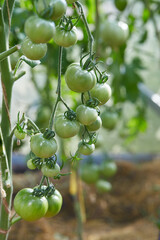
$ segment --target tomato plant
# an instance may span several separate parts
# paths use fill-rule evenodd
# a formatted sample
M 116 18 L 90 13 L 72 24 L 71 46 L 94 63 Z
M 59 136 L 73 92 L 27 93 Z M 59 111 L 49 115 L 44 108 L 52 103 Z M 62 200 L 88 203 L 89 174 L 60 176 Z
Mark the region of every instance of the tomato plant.
M 78 152 L 81 154 L 85 155 L 89 155 L 94 152 L 95 148 L 95 145 L 94 144 L 90 144 L 85 142 L 80 142 L 78 145 Z
M 24 131 L 20 131 L 20 130 L 16 128 L 14 131 L 14 134 L 17 139 L 21 140 L 25 138 L 26 137 L 26 133 Z
M 27 221 L 35 221 L 43 217 L 46 213 L 48 209 L 48 204 L 47 199 L 43 196 L 44 197 L 40 197 L 34 196 L 34 190 L 30 188 L 24 188 L 18 192 L 14 199 L 14 208 L 17 214 L 23 219 Z
M 29 159 L 27 162 L 27 167 L 32 170 L 36 169 L 36 166 L 34 164 L 32 159 Z
M 96 183 L 99 178 L 99 169 L 97 165 L 95 164 L 85 164 L 81 167 L 80 172 L 80 176 L 81 178 L 85 183 L 92 184 Z
M 77 31 L 76 27 L 74 27 L 70 30 L 66 30 L 58 26 L 57 26 L 55 30 L 55 32 L 53 38 L 56 44 L 60 46 L 67 47 L 69 47 L 76 44 L 77 40 Z
M 41 44 L 43 43 L 37 44 L 33 43 L 27 36 L 22 43 L 21 49 L 23 54 L 28 58 L 32 60 L 38 60 L 42 58 L 46 55 L 47 50 L 47 46 L 45 43 Z
M 101 115 L 102 122 L 102 126 L 107 129 L 110 130 L 114 129 L 118 121 L 118 114 L 117 112 L 107 111 L 108 110 L 104 111 Z
M 70 65 L 69 65 L 65 73 L 65 79 L 66 83 L 69 88 L 70 89 L 75 92 L 82 93 L 90 90 L 94 87 L 96 83 L 96 79 L 95 75 L 93 71 L 88 72 L 87 70 L 83 70 L 79 64 L 78 63 L 74 63 Z
M 60 168 L 58 164 L 57 163 L 52 166 L 46 165 L 48 164 L 43 164 L 41 168 L 41 170 L 44 176 L 48 177 L 52 177 L 57 176 L 60 172 Z
M 90 92 L 91 92 L 91 96 L 97 98 L 99 101 L 99 105 L 104 105 L 111 97 L 111 90 L 110 86 L 106 83 L 97 83 L 94 88 L 92 88 Z
M 96 121 L 97 117 L 98 117 L 98 113 L 97 113 L 96 109 L 83 105 L 79 105 L 76 110 L 77 116 L 78 121 L 84 125 L 89 125 Z
M 36 16 L 31 16 L 26 20 L 24 30 L 26 34 L 30 39 L 33 43 L 46 43 L 53 37 L 55 30 L 55 26 L 54 22 L 51 22 L 43 19 Z
M 102 121 L 99 115 L 96 120 L 91 124 L 87 126 L 87 129 L 90 131 L 94 131 L 92 132 L 99 130 L 100 129 L 102 125 Z

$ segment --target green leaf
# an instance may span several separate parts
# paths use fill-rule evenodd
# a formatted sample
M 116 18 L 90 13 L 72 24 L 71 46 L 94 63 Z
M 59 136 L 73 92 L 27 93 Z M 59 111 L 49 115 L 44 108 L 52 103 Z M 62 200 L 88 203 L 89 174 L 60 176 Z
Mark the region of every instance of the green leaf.
M 36 62 L 34 59 L 34 61 L 27 58 L 28 57 L 23 56 L 19 59 L 25 62 L 32 68 L 33 68 L 38 65 L 42 63 L 41 62 L 40 60 L 36 60 Z
M 145 23 L 149 20 L 150 16 L 150 11 L 146 8 L 145 8 L 142 15 L 143 22 Z

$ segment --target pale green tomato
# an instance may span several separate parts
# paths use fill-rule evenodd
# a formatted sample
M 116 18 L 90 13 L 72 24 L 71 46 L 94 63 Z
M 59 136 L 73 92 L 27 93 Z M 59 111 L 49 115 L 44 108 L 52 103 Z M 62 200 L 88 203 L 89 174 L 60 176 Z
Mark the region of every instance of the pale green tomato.
M 97 121 L 95 121 L 91 124 L 87 126 L 87 128 L 88 130 L 93 132 L 99 130 L 100 129 L 102 125 L 102 121 L 100 117 L 98 116 L 96 120 Z
M 70 30 L 66 30 L 61 28 L 62 27 L 57 26 L 55 32 L 54 37 L 53 35 L 53 39 L 57 45 L 65 47 L 69 47 L 76 44 L 77 40 L 77 31 L 76 27 L 74 27 Z
M 36 166 L 33 164 L 32 159 L 29 159 L 27 162 L 27 167 L 32 170 L 36 169 Z
M 22 140 L 26 137 L 26 133 L 24 132 L 20 132 L 17 128 L 14 130 L 14 134 L 17 139 Z
M 45 164 L 43 164 L 41 168 L 41 172 L 42 172 L 44 176 L 48 177 L 52 177 L 57 176 L 60 172 L 60 168 L 58 164 L 57 163 L 54 165 L 55 166 L 51 168 Z
M 77 118 L 77 119 L 81 124 L 89 126 L 87 125 L 89 125 L 96 121 L 97 117 L 98 117 L 98 113 L 97 113 L 96 109 L 83 105 L 79 105 L 76 110 Z
M 97 83 L 94 88 L 92 88 L 90 92 L 92 97 L 94 97 L 98 99 L 99 101 L 99 105 L 103 105 L 104 104 L 109 100 L 111 96 L 111 91 L 112 93 L 110 86 L 106 83 Z
M 117 123 L 118 119 L 118 113 L 116 112 L 104 111 L 101 115 L 102 122 L 102 126 L 107 129 L 109 130 L 113 130 L 115 127 Z
M 89 155 L 93 153 L 95 149 L 95 145 L 94 144 L 90 144 L 81 142 L 78 144 L 78 152 L 81 154 L 85 155 Z
M 71 63 L 73 64 L 69 65 L 66 71 L 65 76 L 65 80 L 68 87 L 70 89 L 75 92 L 82 93 L 90 90 L 94 87 L 96 83 L 96 79 L 95 75 L 93 71 L 88 72 L 87 70 L 83 70 L 81 67 L 78 63 Z
M 74 136 L 78 134 L 80 127 L 80 125 L 78 121 L 74 120 L 70 121 L 72 120 L 67 119 L 64 115 L 65 114 L 61 114 L 57 116 L 56 117 L 54 123 L 54 128 L 57 135 L 62 138 L 69 138 Z
M 61 195 L 59 191 L 56 189 L 52 195 L 48 197 L 46 197 L 48 202 L 48 209 L 44 217 L 48 218 L 51 217 L 55 216 L 56 215 L 60 212 L 62 206 L 63 200 Z
M 100 181 L 99 179 L 96 183 L 96 187 L 99 193 L 103 193 L 111 191 L 112 187 L 111 183 L 105 180 L 100 179 Z
M 95 164 L 84 164 L 80 169 L 80 176 L 83 181 L 89 184 L 94 184 L 96 181 L 97 183 L 97 181 L 99 177 L 99 167 Z

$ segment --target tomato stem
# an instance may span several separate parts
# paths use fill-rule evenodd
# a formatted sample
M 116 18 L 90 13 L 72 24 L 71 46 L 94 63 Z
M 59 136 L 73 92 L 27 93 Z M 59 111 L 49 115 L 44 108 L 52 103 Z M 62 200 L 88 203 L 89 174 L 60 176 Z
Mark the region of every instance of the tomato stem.
M 16 45 L 15 46 L 1 53 L 0 54 L 0 61 L 2 61 L 13 53 L 17 51 L 18 49 L 19 51 L 19 47 L 20 46 Z

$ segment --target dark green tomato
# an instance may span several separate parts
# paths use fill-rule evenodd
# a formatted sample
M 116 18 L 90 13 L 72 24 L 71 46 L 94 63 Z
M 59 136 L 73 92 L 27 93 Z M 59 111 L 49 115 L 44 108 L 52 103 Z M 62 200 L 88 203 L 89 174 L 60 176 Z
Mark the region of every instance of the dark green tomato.
M 78 121 L 74 120 L 70 121 L 72 120 L 67 119 L 64 115 L 65 114 L 61 114 L 57 116 L 56 117 L 54 123 L 54 128 L 57 135 L 62 138 L 69 138 L 74 136 L 78 134 L 80 127 L 80 125 Z
M 99 179 L 96 183 L 96 187 L 99 193 L 103 193 L 111 191 L 112 187 L 111 183 L 105 180 L 100 179 L 100 181 Z
M 38 0 L 37 5 L 37 12 L 40 14 L 44 13 L 46 10 L 50 8 L 50 10 L 49 10 L 47 15 L 44 15 L 48 18 L 52 19 L 53 21 L 58 19 L 62 17 L 66 12 L 67 8 L 67 4 L 65 0 Z
M 100 117 L 98 116 L 96 120 L 97 121 L 95 121 L 91 124 L 87 126 L 87 128 L 88 130 L 93 132 L 99 130 L 100 129 L 102 125 L 102 121 Z
M 46 196 L 48 203 L 48 209 L 44 217 L 48 218 L 51 217 L 55 216 L 56 215 L 60 212 L 62 206 L 63 200 L 61 195 L 59 191 L 57 190 L 55 190 L 53 194 L 51 196 L 47 197 Z
M 47 51 L 47 44 L 41 44 L 43 43 L 38 44 L 34 44 L 27 36 L 22 43 L 21 49 L 23 54 L 28 58 L 32 60 L 39 60 L 45 56 Z
M 55 139 L 54 138 L 50 139 L 48 139 L 44 138 L 42 133 L 39 133 L 35 134 L 35 135 L 31 137 L 30 146 L 31 150 L 37 157 L 44 158 L 48 158 L 52 156 L 56 153 L 57 149 L 57 143 Z
M 117 166 L 115 162 L 111 161 L 107 161 L 103 162 L 103 163 L 100 168 L 100 173 L 105 177 L 111 177 L 115 175 L 117 171 Z
M 97 165 L 95 164 L 84 164 L 80 170 L 80 176 L 83 181 L 89 184 L 93 184 L 93 183 L 97 182 L 97 181 L 99 177 L 99 169 Z
M 77 32 L 76 27 L 73 27 L 72 30 L 68 30 L 70 31 L 60 28 L 62 27 L 57 26 L 55 32 L 54 37 L 53 35 L 53 39 L 57 45 L 65 47 L 69 47 L 76 44 L 77 40 Z
M 127 0 L 114 0 L 115 5 L 118 10 L 122 11 L 126 8 L 127 4 Z
M 44 197 L 38 197 L 33 195 L 33 189 L 29 188 L 24 188 L 18 192 L 14 199 L 14 208 L 17 214 L 23 219 L 27 221 L 35 221 L 43 217 L 46 213 L 48 209 L 48 203 L 47 199 L 43 196 Z
M 28 18 L 25 23 L 24 30 L 26 34 L 31 40 L 32 42 L 37 43 L 46 43 L 53 37 L 55 30 L 55 26 L 54 22 L 51 22 L 40 18 L 36 16 L 32 16 Z
M 89 155 L 93 153 L 95 149 L 95 145 L 94 144 L 90 144 L 81 142 L 78 144 L 78 152 L 81 154 L 85 155 Z
M 116 112 L 104 111 L 101 115 L 102 122 L 102 126 L 107 129 L 109 130 L 113 130 L 115 127 L 118 121 L 118 113 Z
M 128 35 L 128 25 L 126 23 L 122 22 L 111 21 L 105 20 L 102 24 L 100 34 L 103 40 L 106 45 L 110 45 L 112 47 L 118 47 L 126 43 Z
M 14 134 L 17 139 L 21 140 L 25 138 L 26 137 L 26 133 L 24 132 L 19 131 L 17 128 L 14 130 Z
M 84 125 L 88 125 L 87 126 L 91 124 L 96 121 L 97 117 L 98 117 L 98 113 L 97 113 L 96 109 L 83 105 L 79 105 L 76 110 L 77 118 L 78 121 Z
M 32 159 L 29 159 L 27 162 L 27 167 L 32 170 L 36 169 L 36 167 L 33 163 Z
M 112 93 L 110 86 L 106 83 L 103 84 L 97 83 L 94 88 L 92 88 L 90 92 L 92 97 L 94 97 L 98 99 L 99 101 L 99 105 L 103 105 L 104 104 L 109 100 L 111 96 L 111 91 Z
M 55 166 L 51 168 L 45 164 L 42 165 L 41 170 L 44 176 L 48 177 L 52 177 L 57 176 L 60 172 L 60 168 L 58 164 L 57 163 L 54 165 Z
M 65 76 L 65 80 L 68 87 L 70 89 L 75 92 L 82 93 L 90 90 L 94 87 L 96 83 L 96 79 L 95 75 L 93 71 L 88 72 L 87 70 L 83 70 L 81 67 L 78 63 L 71 63 L 73 64 L 69 65 L 66 71 Z

